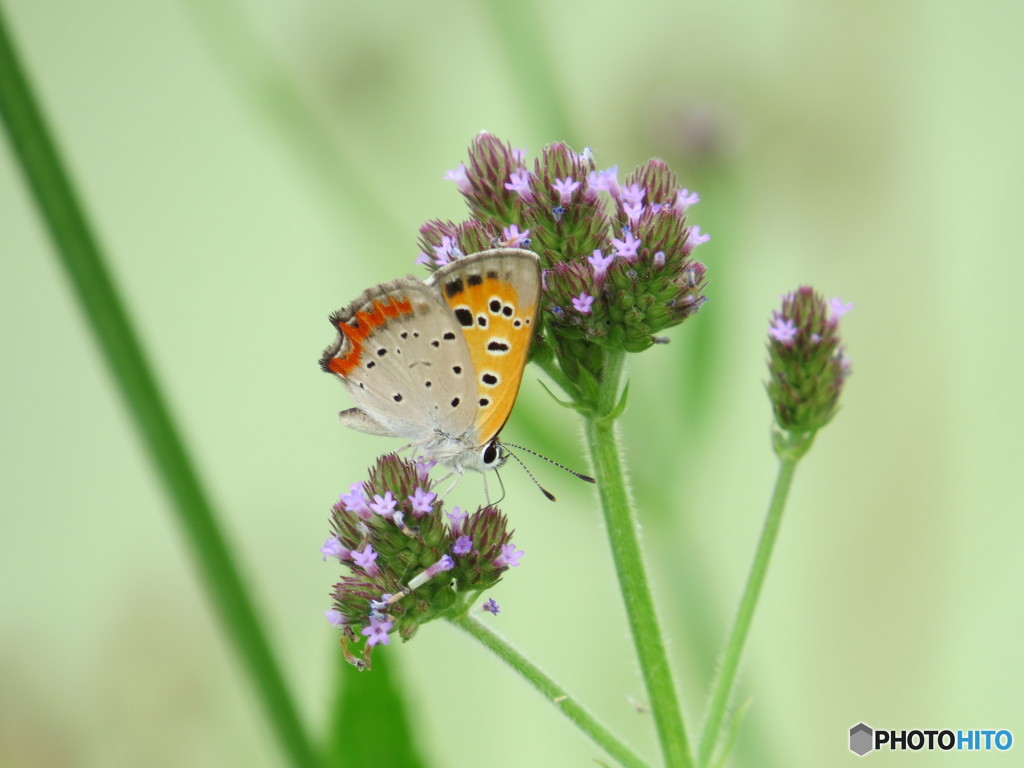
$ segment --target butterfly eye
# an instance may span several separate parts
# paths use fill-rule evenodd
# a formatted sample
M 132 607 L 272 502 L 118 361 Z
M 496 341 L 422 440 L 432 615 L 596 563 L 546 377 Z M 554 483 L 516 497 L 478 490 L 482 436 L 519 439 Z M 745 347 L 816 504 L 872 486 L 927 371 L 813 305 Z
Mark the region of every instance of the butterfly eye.
M 500 451 L 497 440 L 493 440 L 485 446 L 481 455 L 484 466 L 490 466 L 496 463 L 500 457 Z

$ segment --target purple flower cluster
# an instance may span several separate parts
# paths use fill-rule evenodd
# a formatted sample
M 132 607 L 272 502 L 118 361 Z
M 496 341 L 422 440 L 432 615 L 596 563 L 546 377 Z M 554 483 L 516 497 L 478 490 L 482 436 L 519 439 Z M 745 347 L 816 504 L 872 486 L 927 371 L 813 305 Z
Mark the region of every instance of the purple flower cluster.
M 389 644 L 393 632 L 408 640 L 424 622 L 465 609 L 465 601 L 498 582 L 505 571 L 518 565 L 523 553 L 513 545 L 505 516 L 493 506 L 480 507 L 472 515 L 455 507 L 446 512 L 432 487 L 428 466 L 389 454 L 378 459 L 367 480 L 353 484 L 332 508 L 331 521 L 332 534 L 320 549 L 323 559 L 335 558 L 349 570 L 333 588 L 333 607 L 325 613 L 327 620 L 342 631 L 348 659 L 361 667 L 368 666 L 372 647 Z M 359 659 L 347 649 L 365 637 L 363 656 Z
M 620 181 L 617 166 L 597 171 L 590 150 L 578 154 L 565 144 L 550 144 L 531 165 L 525 160 L 525 152 L 482 132 L 470 146 L 468 162 L 447 173 L 468 202 L 472 218 L 462 223 L 434 220 L 420 227 L 422 253 L 417 260 L 432 269 L 458 256 L 495 247 L 528 247 L 539 254 L 544 270 L 543 317 L 560 356 L 586 357 L 586 350 L 574 349 L 574 340 L 629 351 L 639 351 L 659 340 L 654 334 L 691 316 L 704 302 L 705 266 L 691 256 L 695 248 L 711 239 L 697 227 L 687 225 L 688 209 L 699 201 L 699 195 L 681 186 L 665 162 L 649 160 Z
M 797 435 L 812 435 L 830 421 L 837 410 L 840 393 L 851 370 L 838 333 L 839 319 L 852 309 L 852 305 L 837 298 L 827 302 L 809 287 L 803 287 L 782 297 L 782 307 L 774 312 L 768 330 L 769 369 L 770 379 L 766 384 L 778 427 L 785 432 Z

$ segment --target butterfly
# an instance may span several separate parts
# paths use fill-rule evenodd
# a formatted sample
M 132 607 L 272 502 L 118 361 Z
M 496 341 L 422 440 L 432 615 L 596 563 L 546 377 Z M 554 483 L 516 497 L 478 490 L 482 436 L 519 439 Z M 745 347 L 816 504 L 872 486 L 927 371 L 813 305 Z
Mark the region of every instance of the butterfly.
M 516 248 L 500 248 L 463 256 L 439 268 L 425 282 L 411 275 L 369 288 L 349 305 L 329 317 L 339 336 L 322 354 L 320 368 L 341 378 L 357 405 L 339 413 L 342 424 L 366 434 L 405 438 L 426 461 L 438 461 L 461 473 L 464 468 L 484 471 L 499 468 L 506 458 L 497 438 L 515 403 L 537 323 L 542 271 L 536 253 Z

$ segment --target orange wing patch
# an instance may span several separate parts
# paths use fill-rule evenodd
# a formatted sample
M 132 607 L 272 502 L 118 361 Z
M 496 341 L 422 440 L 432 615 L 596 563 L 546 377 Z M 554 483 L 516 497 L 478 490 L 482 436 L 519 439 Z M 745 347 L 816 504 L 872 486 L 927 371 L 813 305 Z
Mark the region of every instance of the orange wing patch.
M 478 445 L 483 445 L 496 435 L 504 425 L 514 405 L 526 363 L 537 313 L 536 299 L 528 306 L 520 303 L 520 297 L 510 275 L 488 270 L 485 274 L 470 274 L 441 285 L 443 294 L 461 327 L 468 346 L 477 380 L 478 409 L 474 424 Z
M 389 296 L 386 304 L 373 299 L 371 311 L 357 311 L 348 318 L 340 317 L 334 318 L 336 325 L 348 343 L 348 348 L 343 356 L 325 356 L 325 369 L 345 377 L 358 367 L 363 349 L 363 341 L 377 328 L 385 324 L 389 319 L 412 313 L 412 303 L 409 299 Z

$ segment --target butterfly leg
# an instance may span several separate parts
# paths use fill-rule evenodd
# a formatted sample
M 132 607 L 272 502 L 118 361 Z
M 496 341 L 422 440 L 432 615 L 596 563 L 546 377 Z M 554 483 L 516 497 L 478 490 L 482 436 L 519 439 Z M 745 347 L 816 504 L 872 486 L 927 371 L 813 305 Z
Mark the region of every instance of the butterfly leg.
M 450 478 L 453 478 L 452 482 L 444 491 L 438 495 L 438 500 L 443 500 L 458 484 L 462 477 L 463 473 L 461 467 L 456 466 L 448 473 L 439 478 L 436 482 L 439 484 Z

